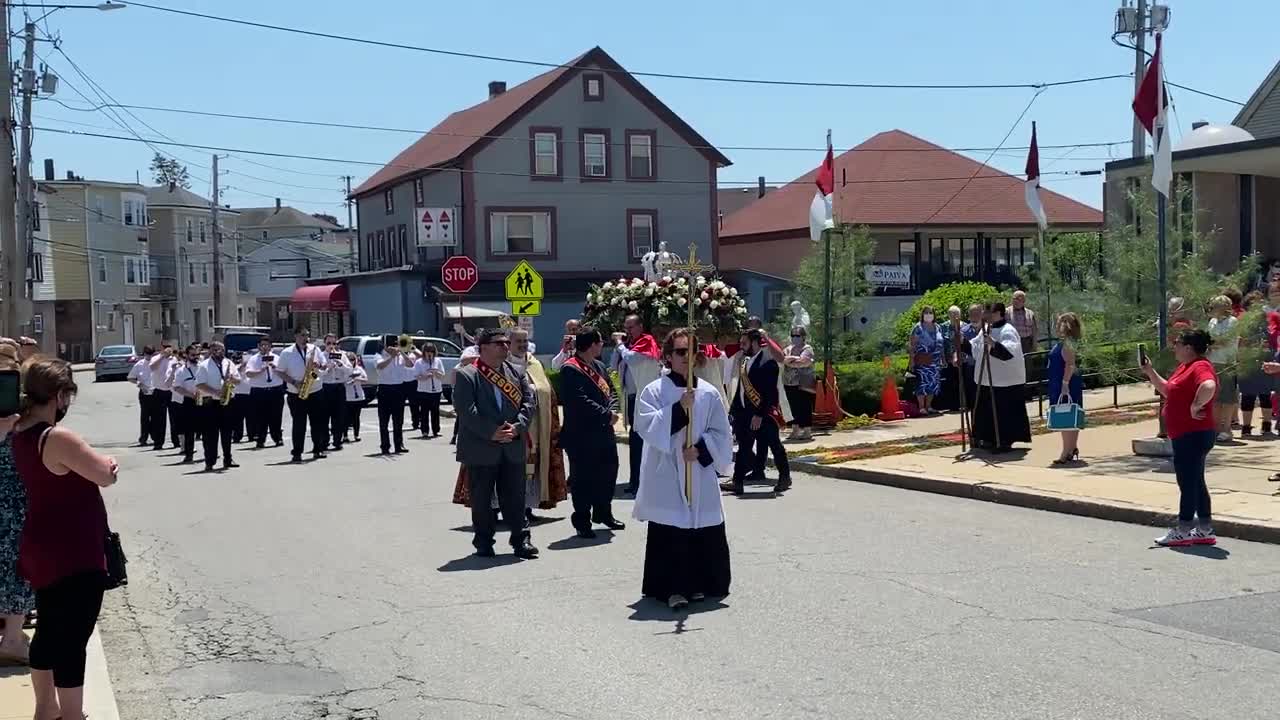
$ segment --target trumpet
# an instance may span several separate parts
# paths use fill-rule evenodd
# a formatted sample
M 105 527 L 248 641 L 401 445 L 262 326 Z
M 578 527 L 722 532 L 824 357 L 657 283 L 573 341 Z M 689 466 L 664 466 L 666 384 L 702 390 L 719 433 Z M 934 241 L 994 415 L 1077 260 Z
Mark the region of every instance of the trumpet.
M 223 384 L 220 396 L 220 402 L 221 406 L 225 407 L 229 405 L 233 397 L 235 388 L 238 383 L 230 378 L 226 378 Z
M 319 372 L 315 365 L 313 357 L 309 353 L 304 371 L 304 375 L 299 386 L 298 396 L 300 400 L 307 400 L 312 392 L 315 384 L 319 377 Z

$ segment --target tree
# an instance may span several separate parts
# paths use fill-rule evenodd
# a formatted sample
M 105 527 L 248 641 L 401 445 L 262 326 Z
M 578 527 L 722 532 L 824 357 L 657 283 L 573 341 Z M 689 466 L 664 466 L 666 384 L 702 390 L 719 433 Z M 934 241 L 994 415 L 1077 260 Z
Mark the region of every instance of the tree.
M 313 213 L 312 216 L 318 219 L 325 221 L 334 225 L 339 225 L 337 218 L 333 215 L 325 213 Z
M 830 232 L 832 280 L 832 305 L 833 333 L 842 327 L 843 319 L 854 313 L 859 307 L 859 298 L 868 294 L 869 288 L 864 269 L 873 256 L 875 246 L 868 227 L 844 225 Z M 810 341 L 819 350 L 825 337 L 824 298 L 825 284 L 825 252 L 823 241 L 813 245 L 809 253 L 801 262 L 794 276 L 793 299 L 800 301 L 811 317 L 809 331 Z M 782 307 L 775 321 L 775 326 L 787 325 L 781 329 L 784 334 L 789 331 L 791 312 L 789 307 Z M 833 340 L 833 354 L 843 345 L 836 336 Z
M 153 175 L 153 179 L 158 185 L 167 186 L 174 186 L 189 189 L 191 186 L 188 169 L 175 158 L 166 157 L 157 152 L 154 156 L 149 168 Z

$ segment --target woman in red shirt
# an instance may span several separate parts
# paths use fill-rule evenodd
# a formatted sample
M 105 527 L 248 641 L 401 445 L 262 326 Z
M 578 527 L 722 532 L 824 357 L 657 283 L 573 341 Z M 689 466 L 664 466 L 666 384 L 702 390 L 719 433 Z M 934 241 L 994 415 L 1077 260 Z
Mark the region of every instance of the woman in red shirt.
M 116 482 L 117 461 L 94 450 L 77 434 L 59 425 L 77 392 L 70 365 L 61 359 L 35 358 L 23 367 L 23 401 L 19 429 L 12 441 L 15 464 L 27 494 L 27 512 L 19 549 L 19 569 L 34 589 L 38 620 L 29 655 L 37 718 L 81 718 L 82 712 L 86 646 L 97 620 L 106 584 L 105 542 L 108 518 L 99 489 Z
M 1210 498 L 1205 479 L 1206 458 L 1215 441 L 1215 423 L 1212 408 L 1217 391 L 1217 379 L 1212 364 L 1205 356 L 1211 343 L 1210 335 L 1204 330 L 1185 330 L 1174 340 L 1173 347 L 1179 366 L 1166 381 L 1146 360 L 1142 369 L 1154 387 L 1166 399 L 1163 410 L 1166 432 L 1172 444 L 1174 469 L 1180 492 L 1178 524 L 1154 542 L 1165 547 L 1216 543 L 1216 536 L 1211 525 Z

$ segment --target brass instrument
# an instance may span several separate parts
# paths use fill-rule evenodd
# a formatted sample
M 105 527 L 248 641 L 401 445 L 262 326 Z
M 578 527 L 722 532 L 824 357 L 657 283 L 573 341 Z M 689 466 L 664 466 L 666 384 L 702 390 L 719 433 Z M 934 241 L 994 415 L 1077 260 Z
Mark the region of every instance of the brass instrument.
M 303 377 L 299 386 L 298 396 L 300 400 L 307 400 L 312 392 L 320 374 L 314 363 L 313 355 L 309 351 Z
M 221 392 L 220 399 L 220 404 L 224 407 L 229 405 L 233 397 L 235 388 L 238 383 L 228 376 L 224 381 Z

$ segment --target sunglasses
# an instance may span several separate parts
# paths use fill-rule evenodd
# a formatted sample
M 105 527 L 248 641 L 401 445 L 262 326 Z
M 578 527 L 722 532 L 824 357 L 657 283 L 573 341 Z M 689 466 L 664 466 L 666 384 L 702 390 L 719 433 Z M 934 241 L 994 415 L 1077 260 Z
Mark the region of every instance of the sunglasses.
M 673 355 L 679 357 L 687 357 L 689 353 L 689 348 L 675 348 L 671 351 Z
M 490 340 L 480 344 L 495 344 L 507 346 L 510 346 L 511 342 L 510 340 Z

